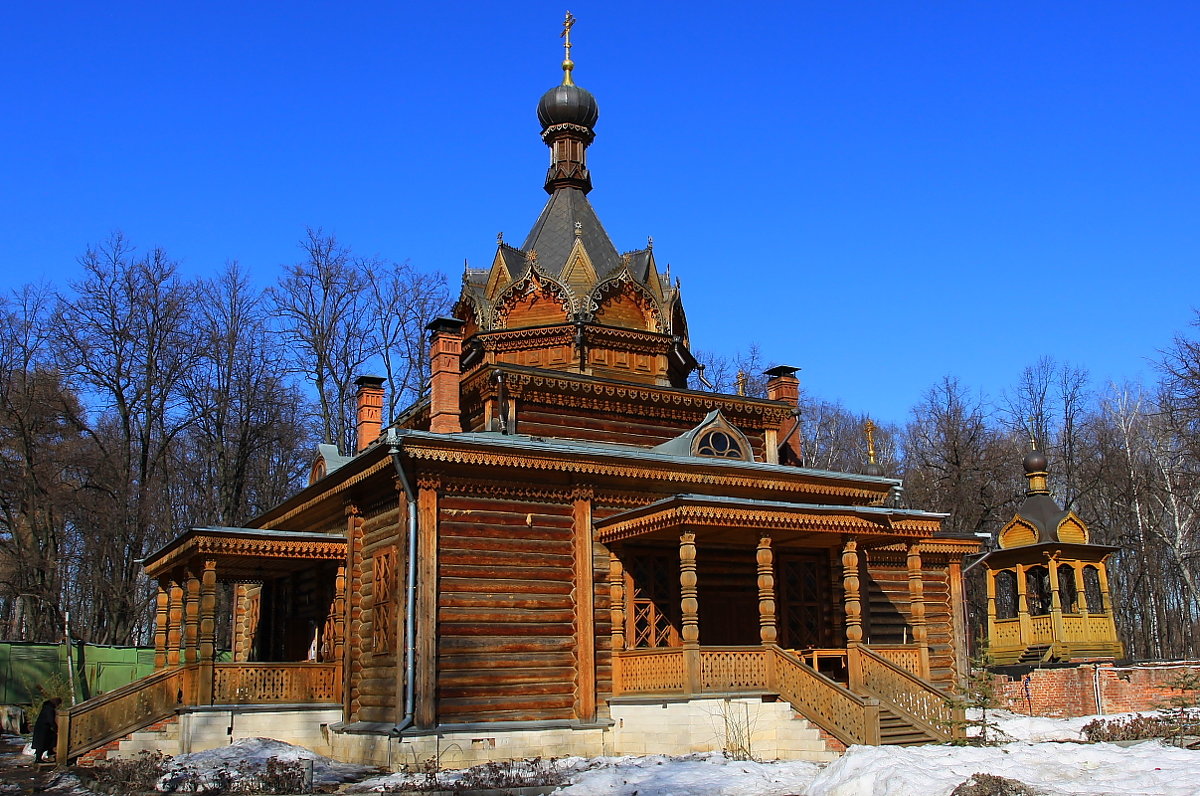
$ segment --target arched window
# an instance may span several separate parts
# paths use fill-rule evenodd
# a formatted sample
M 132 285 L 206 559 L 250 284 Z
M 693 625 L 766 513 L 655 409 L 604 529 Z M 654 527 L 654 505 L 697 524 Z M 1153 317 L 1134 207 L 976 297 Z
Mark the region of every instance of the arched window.
M 1030 615 L 1034 616 L 1045 615 L 1050 612 L 1051 595 L 1050 591 L 1049 572 L 1046 566 L 1033 566 L 1026 571 L 1026 592 Z
M 1011 570 L 1004 570 L 997 573 L 995 577 L 996 589 L 996 619 L 1011 619 L 1017 617 L 1017 575 Z
M 1088 564 L 1083 571 L 1084 591 L 1089 613 L 1104 613 L 1104 607 L 1102 597 L 1098 567 Z
M 714 429 L 704 434 L 696 444 L 696 454 L 702 456 L 737 459 L 746 459 L 745 455 L 739 442 L 729 433 L 720 429 Z
M 1063 613 L 1079 613 L 1078 587 L 1077 587 L 1074 568 L 1068 564 L 1060 564 L 1057 569 L 1059 582 L 1060 597 Z

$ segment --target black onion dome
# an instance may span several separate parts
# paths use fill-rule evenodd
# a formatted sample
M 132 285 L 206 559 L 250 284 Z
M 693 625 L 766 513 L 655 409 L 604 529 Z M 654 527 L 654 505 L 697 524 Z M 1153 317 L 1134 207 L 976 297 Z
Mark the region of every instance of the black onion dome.
M 592 128 L 596 123 L 599 113 L 597 101 L 590 92 L 575 85 L 563 83 L 549 90 L 540 99 L 537 111 L 538 118 L 544 129 L 557 124 L 574 124 Z
M 883 467 L 877 463 L 871 462 L 866 465 L 864 471 L 864 475 L 880 477 L 885 475 Z
M 1040 473 L 1045 472 L 1048 465 L 1048 461 L 1044 453 L 1036 449 L 1029 452 L 1023 459 L 1023 468 L 1027 474 Z

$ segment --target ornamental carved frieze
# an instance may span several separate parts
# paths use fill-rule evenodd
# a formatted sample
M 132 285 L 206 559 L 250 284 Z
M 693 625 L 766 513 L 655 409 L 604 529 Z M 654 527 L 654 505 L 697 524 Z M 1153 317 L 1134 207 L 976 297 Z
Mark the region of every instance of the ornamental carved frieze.
M 865 502 L 878 496 L 876 491 L 851 487 L 801 481 L 789 478 L 773 478 L 769 473 L 721 473 L 696 467 L 678 468 L 654 468 L 633 463 L 616 465 L 588 459 L 577 454 L 558 457 L 531 452 L 502 453 L 477 449 L 426 447 L 414 440 L 406 445 L 406 450 L 412 458 L 445 464 L 572 473 L 591 476 L 609 476 L 627 479 L 652 481 L 690 486 L 750 488 L 796 494 L 815 494 L 838 497 L 849 502 Z
M 898 520 L 889 528 L 880 525 L 872 519 L 850 513 L 811 513 L 776 511 L 733 506 L 686 505 L 664 509 L 659 512 L 617 523 L 599 530 L 599 539 L 603 542 L 619 541 L 670 529 L 705 527 L 753 529 L 759 531 L 801 531 L 863 534 L 865 538 L 872 534 L 902 535 L 916 537 L 928 536 L 938 530 L 937 521 Z
M 573 493 L 571 489 L 563 487 L 551 487 L 479 478 L 446 477 L 442 483 L 443 495 L 554 502 L 565 502 L 570 499 Z
M 346 555 L 346 543 L 344 538 L 331 537 L 327 540 L 309 539 L 277 539 L 254 537 L 196 535 L 153 563 L 154 574 L 183 564 L 193 559 L 202 557 L 299 559 L 317 561 L 331 561 L 344 560 Z
M 574 312 L 576 302 L 570 288 L 548 275 L 542 273 L 535 267 L 531 267 L 530 271 L 522 278 L 514 282 L 502 291 L 493 304 L 491 327 L 499 329 L 507 328 L 510 314 L 524 302 L 535 302 L 541 298 L 559 305 L 566 319 Z
M 647 331 L 671 334 L 670 322 L 655 296 L 643 285 L 636 280 L 627 268 L 622 268 L 617 275 L 600 283 L 592 290 L 587 299 L 586 309 L 595 315 L 601 315 L 606 303 L 623 296 L 632 300 L 650 323 L 647 324 Z

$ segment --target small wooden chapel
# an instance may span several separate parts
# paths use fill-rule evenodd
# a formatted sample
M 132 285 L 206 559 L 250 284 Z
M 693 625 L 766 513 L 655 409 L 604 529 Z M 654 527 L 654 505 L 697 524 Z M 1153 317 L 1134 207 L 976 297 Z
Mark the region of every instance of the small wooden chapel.
M 307 488 L 242 528 L 193 528 L 147 558 L 144 571 L 158 583 L 155 675 L 64 713 L 63 754 L 73 756 L 174 713 L 189 722 L 192 745 L 227 743 L 251 713 L 307 718 L 317 746 L 341 759 L 396 764 L 452 748 L 457 762 L 538 755 L 673 752 L 723 747 L 712 717 L 736 704 L 755 719 L 758 755 L 826 759 L 841 744 L 914 743 L 948 738 L 955 714 L 944 698 L 967 671 L 962 561 L 978 542 L 941 531 L 942 515 L 902 505 L 898 481 L 872 462 L 861 474 L 808 469 L 797 441 L 799 385 L 794 367 L 772 368 L 764 398 L 687 388 L 694 367 L 680 284 L 659 268 L 652 245 L 622 253 L 614 246 L 588 199 L 593 180 L 586 161 L 599 115 L 597 100 L 573 81 L 569 16 L 562 80 L 541 97 L 536 112 L 551 161 L 543 183 L 549 198 L 520 247 L 499 240 L 490 268 L 465 271 L 454 313 L 429 325 L 432 371 L 428 393 L 391 426 L 381 427 L 382 379 L 359 379 L 358 449 L 351 455 L 324 446 Z M 216 661 L 216 613 L 220 587 L 232 592 L 232 661 Z M 205 716 L 229 723 L 211 737 L 200 731 Z

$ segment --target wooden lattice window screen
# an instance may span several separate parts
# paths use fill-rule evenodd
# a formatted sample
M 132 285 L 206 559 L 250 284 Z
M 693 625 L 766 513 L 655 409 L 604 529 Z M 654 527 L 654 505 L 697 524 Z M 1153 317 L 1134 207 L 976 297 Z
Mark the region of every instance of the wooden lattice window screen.
M 395 648 L 395 550 L 385 550 L 373 557 L 373 586 L 372 649 L 377 653 L 393 652 Z
M 627 618 L 627 637 L 631 638 L 633 648 L 652 648 L 678 646 L 680 642 L 679 635 L 679 602 L 678 565 L 675 559 L 665 555 L 652 553 L 635 553 L 626 571 L 626 590 L 631 596 L 632 611 Z
M 827 640 L 831 635 L 829 576 L 827 561 L 819 557 L 795 556 L 785 556 L 778 561 L 779 589 L 781 600 L 781 621 L 784 645 L 793 649 L 827 646 Z

